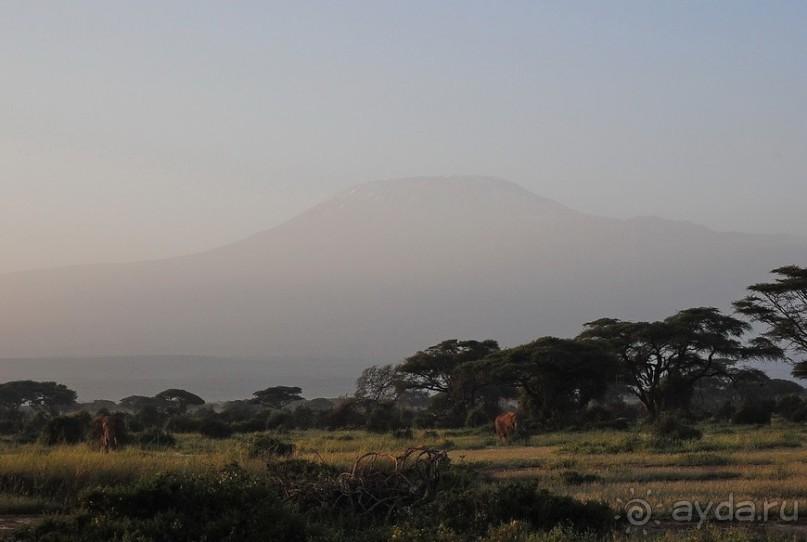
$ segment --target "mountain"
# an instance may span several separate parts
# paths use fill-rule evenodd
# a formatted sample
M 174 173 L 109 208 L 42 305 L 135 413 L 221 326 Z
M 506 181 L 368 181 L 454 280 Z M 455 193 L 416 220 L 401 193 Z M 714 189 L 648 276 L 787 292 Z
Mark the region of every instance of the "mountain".
M 362 184 L 341 193 L 285 223 L 231 245 L 188 256 L 140 263 L 80 266 L 0 275 L 0 342 L 3 358 L 188 355 L 287 360 L 297 372 L 314 374 L 334 358 L 355 375 L 369 363 L 390 362 L 447 338 L 493 338 L 508 346 L 549 334 L 572 336 L 585 322 L 606 316 L 628 319 L 658 319 L 690 306 L 713 305 L 728 309 L 731 301 L 743 297 L 746 285 L 766 279 L 772 267 L 807 261 L 807 238 L 717 232 L 694 224 L 649 217 L 620 220 L 585 215 L 502 180 L 481 177 L 405 178 Z

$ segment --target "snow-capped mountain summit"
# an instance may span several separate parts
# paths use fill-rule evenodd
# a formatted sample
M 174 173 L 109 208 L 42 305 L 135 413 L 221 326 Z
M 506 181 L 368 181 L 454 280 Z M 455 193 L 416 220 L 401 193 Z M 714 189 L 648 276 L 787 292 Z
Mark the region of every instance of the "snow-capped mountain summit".
M 708 305 L 727 307 L 752 283 L 764 279 L 771 268 L 807 260 L 807 239 L 718 232 L 690 224 L 657 219 L 614 220 L 582 214 L 501 179 L 461 176 L 377 181 L 350 188 L 283 224 L 233 244 L 194 255 L 150 262 L 75 267 L 0 275 L 0 343 L 4 357 L 195 354 L 221 356 L 305 356 L 325 362 L 332 356 L 389 362 L 447 338 L 493 338 L 508 346 L 544 335 L 574 336 L 585 322 L 603 316 L 659 319 L 685 307 Z

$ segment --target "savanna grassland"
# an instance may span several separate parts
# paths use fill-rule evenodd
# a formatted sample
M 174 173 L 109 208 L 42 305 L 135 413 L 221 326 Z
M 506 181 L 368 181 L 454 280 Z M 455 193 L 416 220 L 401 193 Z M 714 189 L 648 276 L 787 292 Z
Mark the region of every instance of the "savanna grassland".
M 338 514 L 332 518 L 317 500 L 318 515 L 310 515 L 311 505 L 293 499 L 302 493 L 302 485 L 266 505 L 274 510 L 289 505 L 289 515 L 268 522 L 292 527 L 265 531 L 266 540 L 299 539 L 350 540 L 359 535 L 364 540 L 629 540 L 650 538 L 676 540 L 807 540 L 807 425 L 776 421 L 768 427 L 701 424 L 702 438 L 693 440 L 659 439 L 643 429 L 551 432 L 515 436 L 510 443 L 499 443 L 490 428 L 417 431 L 402 438 L 360 430 L 344 431 L 304 430 L 265 434 L 294 445 L 292 454 L 255 453 L 255 436 L 212 440 L 193 434 L 178 434 L 175 446 L 150 449 L 132 445 L 106 455 L 89 443 L 48 447 L 37 444 L 0 443 L 0 514 L 8 528 L 13 520 L 29 525 L 9 540 L 67 540 L 86 521 L 106 526 L 93 535 L 123 540 L 152 540 L 147 527 L 121 525 L 125 517 L 106 524 L 128 497 L 118 489 L 147 484 L 149 500 L 158 494 L 148 481 L 164 477 L 175 480 L 209 481 L 225 498 L 231 481 L 236 494 L 243 488 L 271 487 L 279 472 L 311 465 L 308 476 L 322 480 L 351 470 L 363 453 L 380 452 L 396 455 L 413 444 L 448 452 L 434 502 L 413 504 L 395 521 L 390 516 L 356 523 Z M 537 487 L 554 495 L 606 504 L 615 520 L 606 530 L 578 531 L 574 513 L 556 525 L 531 524 L 529 506 L 525 517 L 500 518 L 485 508 L 499 506 L 485 491 L 495 488 Z M 451 502 L 472 503 L 459 513 L 470 515 L 466 521 L 480 524 L 467 531 L 440 514 L 451 510 Z M 696 507 L 691 523 L 680 520 L 686 509 L 682 501 L 695 503 L 707 512 L 703 523 Z M 650 517 L 635 516 L 633 525 L 626 517 L 630 507 L 642 506 L 645 500 L 652 510 Z M 760 516 L 768 503 L 768 521 L 747 521 L 749 503 Z M 320 499 L 327 484 L 305 486 Z M 303 506 L 310 513 L 293 516 Z M 733 521 L 717 521 L 722 516 L 730 515 Z M 65 538 L 53 538 L 53 532 L 62 532 Z M 561 506 L 556 501 L 541 506 Z

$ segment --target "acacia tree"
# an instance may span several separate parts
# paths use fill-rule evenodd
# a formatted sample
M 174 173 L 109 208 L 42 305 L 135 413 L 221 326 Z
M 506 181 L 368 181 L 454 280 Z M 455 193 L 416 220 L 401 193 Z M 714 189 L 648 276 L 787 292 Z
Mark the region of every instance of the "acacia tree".
M 733 317 L 721 314 L 716 308 L 702 307 L 683 310 L 661 321 L 651 322 L 629 322 L 607 318 L 585 324 L 585 329 L 577 338 L 584 340 L 595 341 L 607 346 L 618 357 L 621 373 L 630 389 L 652 417 L 664 409 L 688 409 L 694 385 L 701 380 L 708 377 L 735 378 L 747 374 L 748 369 L 737 365 L 742 361 L 753 359 L 780 359 L 783 352 L 767 338 L 758 338 L 744 345 L 740 337 L 750 329 L 749 324 Z
M 569 413 L 584 408 L 591 400 L 602 397 L 616 370 L 617 363 L 613 354 L 597 343 L 551 337 L 543 337 L 532 342 L 503 351 L 498 369 L 504 378 L 512 379 L 521 388 L 523 403 L 534 417 L 544 420 L 558 419 Z
M 466 409 L 472 407 L 482 398 L 484 389 L 495 384 L 486 377 L 486 373 L 478 370 L 474 363 L 500 350 L 497 342 L 492 340 L 479 341 L 471 340 L 462 341 L 456 340 L 447 340 L 419 352 L 405 359 L 397 369 L 401 376 L 399 386 L 403 389 L 423 390 L 440 394 L 440 398 L 448 403 L 449 408 L 457 407 Z
M 122 398 L 118 403 L 120 407 L 131 412 L 137 422 L 145 427 L 161 427 L 165 422 L 169 405 L 167 401 L 161 398 L 137 395 L 133 395 Z
M 364 369 L 356 382 L 357 386 L 353 396 L 358 400 L 370 403 L 389 403 L 395 401 L 399 394 L 396 384 L 400 376 L 398 372 L 398 366 L 390 364 L 380 366 L 372 366 Z
M 773 282 L 755 284 L 748 287 L 751 294 L 734 303 L 735 310 L 755 321 L 767 325 L 764 336 L 784 346 L 787 350 L 802 355 L 807 354 L 807 268 L 792 265 L 778 268 L 770 271 L 778 276 Z M 807 378 L 807 359 L 794 364 L 793 376 L 800 378 Z
M 255 398 L 251 400 L 255 403 L 269 406 L 270 408 L 281 409 L 292 402 L 305 399 L 300 395 L 302 391 L 300 387 L 281 386 L 275 386 L 254 392 Z
M 181 414 L 185 413 L 189 406 L 199 406 L 205 404 L 204 399 L 188 391 L 180 389 L 168 389 L 156 394 L 155 398 L 164 401 L 169 405 L 169 409 Z
M 23 406 L 27 406 L 38 412 L 48 416 L 54 416 L 62 409 L 74 405 L 77 398 L 77 393 L 64 385 L 53 382 L 40 382 L 25 380 L 23 381 L 13 381 L 0 384 L 0 406 L 8 410 L 16 412 Z
M 161 398 L 138 395 L 133 395 L 122 398 L 119 402 L 119 405 L 123 408 L 135 412 L 148 408 L 153 408 L 154 410 L 161 411 L 165 410 L 167 405 L 165 400 Z

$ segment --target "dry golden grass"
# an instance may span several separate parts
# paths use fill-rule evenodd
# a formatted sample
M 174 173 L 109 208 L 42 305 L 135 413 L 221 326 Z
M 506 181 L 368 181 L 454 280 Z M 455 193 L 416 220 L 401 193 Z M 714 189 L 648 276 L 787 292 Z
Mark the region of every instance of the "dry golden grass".
M 639 494 L 667 508 L 677 501 L 722 502 L 732 497 L 737 502 L 798 501 L 803 514 L 807 512 L 807 428 L 798 425 L 760 428 L 703 426 L 704 439 L 659 448 L 642 430 L 627 432 L 609 431 L 563 432 L 542 434 L 508 444 L 498 443 L 491 430 L 415 431 L 410 439 L 357 431 L 295 431 L 278 436 L 297 445 L 294 457 L 332 464 L 347 471 L 362 454 L 372 451 L 399 454 L 406 448 L 417 444 L 449 450 L 451 462 L 477 471 L 482 479 L 535 480 L 551 491 L 585 499 L 599 500 L 615 506 Z M 254 472 L 264 471 L 266 461 L 250 457 L 241 437 L 215 441 L 192 435 L 179 435 L 177 448 L 152 452 L 131 447 L 106 455 L 85 445 L 47 448 L 36 445 L 14 446 L 0 444 L 0 514 L 25 507 L 46 509 L 51 502 L 66 506 L 82 488 L 98 485 L 126 483 L 159 472 L 199 472 L 223 467 L 234 462 Z
M 671 451 L 655 451 L 648 436 L 635 433 L 610 432 L 558 433 L 531 438 L 531 446 L 508 445 L 476 450 L 453 449 L 450 454 L 453 461 L 476 466 L 484 473 L 496 479 L 533 479 L 549 490 L 583 499 L 599 500 L 612 504 L 651 492 L 652 501 L 670 506 L 678 501 L 721 502 L 733 498 L 735 502 L 749 500 L 758 504 L 775 501 L 799 502 L 799 509 L 807 512 L 807 435 L 803 426 L 759 428 L 717 428 L 713 432 L 706 426 L 704 439 L 673 446 Z
M 235 461 L 247 468 L 263 469 L 263 462 L 249 458 L 241 447 L 220 443 L 219 446 L 209 446 L 194 452 L 180 450 L 148 451 L 132 447 L 106 454 L 85 445 L 46 447 L 35 445 L 16 446 L 12 448 L 0 449 L 0 493 L 9 496 L 31 496 L 48 499 L 58 502 L 69 502 L 84 488 L 99 485 L 113 485 L 132 482 L 142 477 L 161 472 L 199 472 L 211 469 L 221 468 Z

